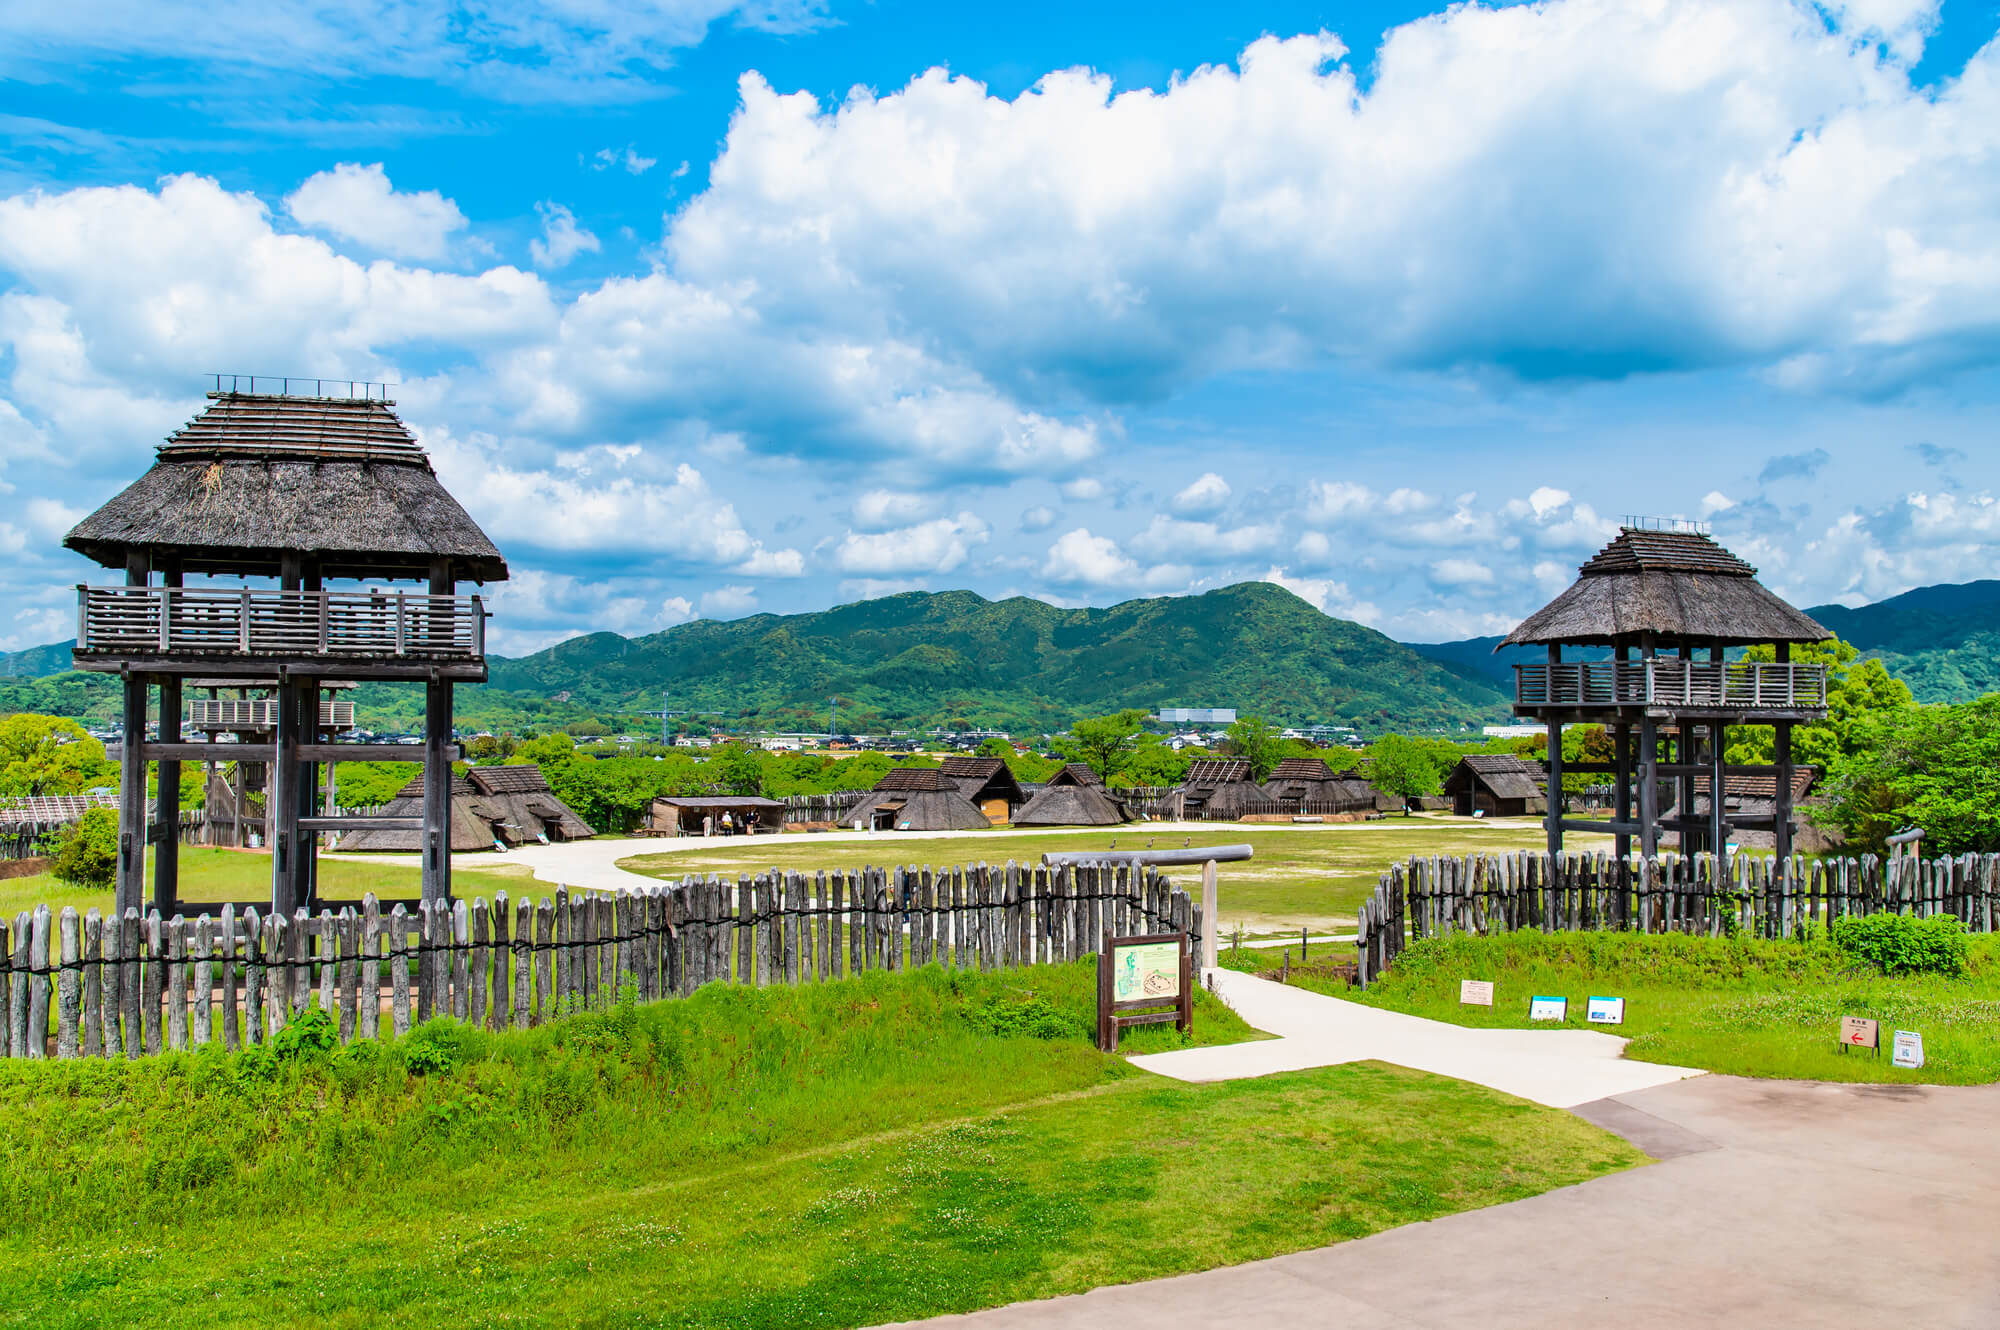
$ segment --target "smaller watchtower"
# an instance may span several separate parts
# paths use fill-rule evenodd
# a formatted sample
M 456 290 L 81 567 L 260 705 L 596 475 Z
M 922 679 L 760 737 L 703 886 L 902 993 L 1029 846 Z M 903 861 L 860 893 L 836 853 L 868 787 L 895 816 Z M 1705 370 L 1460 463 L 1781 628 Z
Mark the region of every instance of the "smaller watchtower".
M 220 904 L 182 907 L 178 899 L 176 817 L 180 762 L 237 762 L 267 766 L 273 911 L 316 905 L 316 835 L 384 824 L 384 820 L 319 816 L 317 766 L 344 760 L 408 760 L 420 751 L 401 746 L 327 743 L 321 694 L 325 680 L 422 682 L 426 688 L 423 818 L 397 821 L 398 828 L 423 831 L 422 899 L 450 898 L 449 818 L 453 685 L 485 680 L 483 599 L 456 593 L 459 583 L 505 580 L 508 568 L 496 547 L 438 481 L 425 453 L 394 411 L 382 384 L 218 376 L 207 408 L 159 447 L 151 469 L 70 531 L 64 545 L 125 576 L 124 586 L 79 586 L 76 669 L 120 675 L 124 687 L 117 909 L 144 907 L 148 761 L 159 764 L 153 905 L 165 916 L 219 910 Z M 183 686 L 194 679 L 269 691 L 267 724 L 232 742 L 186 743 L 181 738 Z M 146 740 L 150 692 L 158 688 L 159 738 Z
M 1792 645 L 1830 638 L 1828 630 L 1759 584 L 1753 567 L 1713 541 L 1701 525 L 1668 519 L 1628 519 L 1615 539 L 1580 568 L 1577 582 L 1511 632 L 1500 645 L 1547 645 L 1548 662 L 1517 666 L 1515 714 L 1548 724 L 1548 852 L 1560 853 L 1564 830 L 1613 832 L 1621 860 L 1637 836 L 1643 856 L 1656 854 L 1662 829 L 1679 832 L 1682 849 L 1724 851 L 1732 825 L 1747 830 L 1765 819 L 1725 821 L 1724 778 L 1729 775 L 1774 775 L 1779 793 L 1770 823 L 1779 857 L 1791 854 L 1792 725 L 1826 717 L 1826 667 L 1789 661 Z M 1615 762 L 1566 768 L 1612 776 L 1616 806 L 1611 823 L 1563 818 L 1561 728 L 1572 723 L 1602 724 L 1613 736 Z M 1773 726 L 1774 764 L 1731 767 L 1724 762 L 1728 726 Z M 1665 822 L 1660 814 L 1659 781 L 1679 781 L 1681 817 Z M 1773 646 L 1775 662 L 1729 661 L 1728 650 L 1753 645 Z M 1710 793 L 1708 818 L 1694 817 L 1697 784 Z M 1565 647 L 1597 659 L 1565 658 Z

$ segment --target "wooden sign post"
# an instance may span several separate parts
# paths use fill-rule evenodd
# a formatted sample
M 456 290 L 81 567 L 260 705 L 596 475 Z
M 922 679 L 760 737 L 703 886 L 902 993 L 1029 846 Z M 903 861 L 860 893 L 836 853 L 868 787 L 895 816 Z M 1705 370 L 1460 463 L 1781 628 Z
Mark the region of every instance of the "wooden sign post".
M 1118 937 L 1106 936 L 1098 961 L 1097 1045 L 1102 1051 L 1115 1052 L 1121 1028 L 1173 1021 L 1183 1033 L 1192 1032 L 1193 978 L 1188 934 L 1184 932 Z

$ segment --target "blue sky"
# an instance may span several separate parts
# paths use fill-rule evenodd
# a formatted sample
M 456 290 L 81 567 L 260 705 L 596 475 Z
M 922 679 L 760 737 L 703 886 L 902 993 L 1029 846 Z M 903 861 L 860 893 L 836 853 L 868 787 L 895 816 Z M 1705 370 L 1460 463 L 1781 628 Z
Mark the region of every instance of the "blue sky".
M 1701 517 L 1799 603 L 1873 600 L 1923 583 L 1988 576 L 2000 538 L 1992 443 L 2000 381 L 2000 5 L 1869 0 L 1826 8 L 1762 0 L 1563 0 L 1506 10 L 1378 5 L 927 6 L 807 0 L 415 4 L 85 1 L 0 14 L 0 649 L 63 638 L 84 564 L 58 550 L 66 526 L 138 473 L 219 370 L 388 380 L 446 480 L 510 556 L 495 640 L 517 652 L 598 627 L 639 634 L 694 617 L 807 609 L 912 586 L 1100 604 L 1263 577 L 1408 640 L 1497 632 L 1549 597 L 1628 512 Z

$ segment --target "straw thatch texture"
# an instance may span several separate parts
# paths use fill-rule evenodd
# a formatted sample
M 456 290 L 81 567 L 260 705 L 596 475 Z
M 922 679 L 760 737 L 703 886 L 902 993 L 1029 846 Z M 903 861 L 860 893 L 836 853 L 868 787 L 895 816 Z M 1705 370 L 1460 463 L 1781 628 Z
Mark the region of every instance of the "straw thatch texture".
M 955 788 L 931 789 L 891 789 L 879 786 L 840 818 L 844 825 L 872 826 L 878 811 L 890 814 L 890 825 L 899 830 L 925 831 L 989 828 L 994 824 Z
M 1099 826 L 1120 825 L 1129 820 L 1124 805 L 1104 792 L 1103 788 L 1073 782 L 1058 784 L 1052 782 L 1035 793 L 1013 818 L 1013 826 Z
M 1512 755 L 1467 755 L 1445 777 L 1443 789 L 1458 814 L 1468 816 L 1480 811 L 1490 816 L 1522 816 L 1546 812 L 1547 774 L 1539 765 Z
M 988 813 L 1001 812 L 1006 815 L 1026 802 L 1026 796 L 1010 768 L 1000 758 L 977 756 L 952 756 L 944 759 L 940 768 L 942 776 L 954 785 L 968 800 Z
M 1707 537 L 1696 533 L 1627 529 L 1582 567 L 1577 582 L 1523 622 L 1499 645 L 1632 642 L 1648 632 L 1669 640 L 1732 645 L 1819 641 L 1831 635 L 1825 628 L 1766 589 L 1755 579 L 1755 569 Z
M 1104 785 L 1103 779 L 1094 769 L 1083 763 L 1073 762 L 1063 766 L 1046 782 L 1046 786 L 1072 786 L 1100 788 Z
M 529 765 L 470 768 L 466 777 L 452 778 L 449 841 L 453 852 L 474 851 L 539 841 L 543 836 L 554 842 L 594 837 L 596 832 L 555 795 L 537 766 Z M 397 830 L 359 830 L 346 833 L 335 846 L 336 851 L 418 852 L 422 846 L 422 832 Z M 381 812 L 382 816 L 411 818 L 423 816 L 423 780 L 420 775 L 405 786 Z
M 507 578 L 506 561 L 476 523 L 439 483 L 424 452 L 385 402 L 211 394 L 214 404 L 159 449 L 152 469 L 73 528 L 64 544 L 108 567 L 123 567 L 129 548 L 177 556 L 189 572 L 274 570 L 282 554 L 301 554 L 318 560 L 323 574 L 336 577 L 421 576 L 434 558 L 449 559 L 454 576 L 493 582 Z

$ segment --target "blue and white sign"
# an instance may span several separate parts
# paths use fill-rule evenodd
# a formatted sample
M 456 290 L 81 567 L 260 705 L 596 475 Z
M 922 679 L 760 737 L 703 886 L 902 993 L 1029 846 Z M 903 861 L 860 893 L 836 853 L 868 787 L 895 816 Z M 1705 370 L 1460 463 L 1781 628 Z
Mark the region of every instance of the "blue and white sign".
M 1893 1036 L 1892 1053 L 1892 1066 L 1915 1069 L 1925 1066 L 1925 1058 L 1921 1033 L 1896 1029 Z
M 1532 996 L 1529 1017 L 1531 1021 L 1553 1021 L 1560 1022 L 1566 1020 L 1567 1006 L 1567 998 L 1562 996 Z
M 1623 1025 L 1625 1000 L 1621 997 L 1605 997 L 1593 996 L 1588 998 L 1587 1007 L 1587 1020 L 1592 1023 Z

